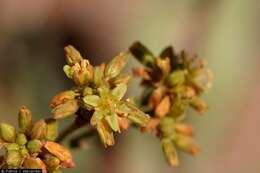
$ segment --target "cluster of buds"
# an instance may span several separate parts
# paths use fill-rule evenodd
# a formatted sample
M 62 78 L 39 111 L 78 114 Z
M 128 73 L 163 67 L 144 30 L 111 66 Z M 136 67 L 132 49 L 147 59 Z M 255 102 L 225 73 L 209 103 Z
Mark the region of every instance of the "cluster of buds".
M 65 168 L 70 168 L 74 166 L 74 163 L 70 151 L 65 148 L 59 144 L 54 142 L 57 136 L 57 124 L 56 120 L 39 120 L 33 122 L 32 117 L 31 111 L 25 107 L 22 107 L 19 112 L 18 119 L 19 129 L 17 133 L 15 127 L 6 123 L 0 123 L 0 149 L 4 149 L 5 153 L 4 155 L 0 157 L 0 168 L 15 168 L 38 169 L 42 169 L 42 173 L 61 173 L 60 169 Z
M 52 109 L 53 118 L 57 120 L 76 114 L 81 113 L 85 120 L 88 120 L 88 124 L 96 128 L 101 140 L 105 146 L 109 146 L 114 145 L 114 139 L 113 132 L 120 132 L 128 128 L 130 121 L 142 127 L 145 127 L 149 121 L 149 116 L 141 111 L 128 99 L 123 98 L 127 90 L 127 84 L 131 77 L 130 75 L 121 75 L 121 72 L 127 61 L 128 57 L 128 53 L 121 53 L 115 57 L 107 64 L 103 64 L 93 67 L 86 58 L 85 60 L 78 51 L 73 46 L 67 46 L 65 49 L 66 59 L 68 64 L 64 66 L 64 71 L 68 78 L 72 79 L 76 85 L 72 90 L 64 91 L 54 97 L 49 105 Z
M 146 127 L 143 128 L 143 131 L 151 133 L 159 137 L 160 138 L 163 150 L 168 161 L 171 166 L 178 166 L 178 159 L 176 151 L 176 148 L 188 153 L 195 155 L 199 152 L 199 148 L 192 138 L 193 134 L 192 126 L 186 123 L 185 120 L 186 113 L 188 108 L 191 107 L 197 112 L 202 113 L 207 110 L 207 105 L 205 101 L 201 99 L 201 95 L 208 89 L 211 87 L 211 82 L 212 76 L 210 71 L 205 68 L 206 61 L 196 56 L 190 57 L 184 50 L 177 54 L 172 47 L 168 47 L 162 51 L 159 56 L 154 56 L 151 51 L 144 46 L 140 42 L 136 42 L 130 47 L 130 51 L 137 60 L 142 63 L 144 67 L 134 69 L 134 75 L 142 78 L 142 84 L 145 88 L 141 100 L 141 105 L 144 111 L 152 117 Z

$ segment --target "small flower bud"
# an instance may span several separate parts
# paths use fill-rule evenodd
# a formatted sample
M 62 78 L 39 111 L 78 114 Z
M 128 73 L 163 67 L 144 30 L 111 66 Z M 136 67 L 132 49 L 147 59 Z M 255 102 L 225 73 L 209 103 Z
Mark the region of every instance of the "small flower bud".
M 18 119 L 20 132 L 24 133 L 29 131 L 31 127 L 32 121 L 32 114 L 30 110 L 24 106 L 19 110 Z
M 127 116 L 127 118 L 137 124 L 142 127 L 145 127 L 148 123 L 150 119 L 150 117 L 146 114 L 138 109 L 135 105 L 129 102 L 126 102 L 127 107 L 131 110 Z
M 192 107 L 194 109 L 200 113 L 204 113 L 206 111 L 208 107 L 206 102 L 200 98 L 199 97 L 195 97 L 191 100 L 190 104 Z
M 72 90 L 67 90 L 69 91 L 64 91 L 57 95 L 51 100 L 50 105 L 51 108 L 54 108 L 66 102 L 66 101 L 75 99 L 75 98 L 77 94 Z
M 22 158 L 19 152 L 19 151 L 12 150 L 7 152 L 6 161 L 7 165 L 11 167 L 18 167 L 20 166 L 22 162 Z
M 53 120 L 47 123 L 47 133 L 45 137 L 47 141 L 48 140 L 53 141 L 57 138 L 58 134 L 58 122 L 55 120 Z
M 61 162 L 60 167 L 63 168 L 71 168 L 75 167 L 75 163 L 71 160 L 68 160 Z
M 133 75 L 136 77 L 141 77 L 145 80 L 151 80 L 151 77 L 148 71 L 145 69 L 141 67 L 142 68 L 134 68 L 133 71 Z
M 111 63 L 108 63 L 106 67 L 104 72 L 106 77 L 110 78 L 114 78 L 118 76 L 121 71 L 124 67 L 127 62 L 128 58 L 128 54 L 126 53 L 121 53 L 118 55 L 109 62 Z
M 44 148 L 48 150 L 48 151 L 59 159 L 59 160 L 64 161 L 72 160 L 72 156 L 69 150 L 64 147 L 61 145 L 57 143 L 48 141 L 44 144 Z
M 167 140 L 163 140 L 162 143 L 162 148 L 166 158 L 168 162 L 171 166 L 175 166 L 174 167 L 179 165 L 179 163 L 177 153 L 173 143 L 171 141 Z
M 27 169 L 42 169 L 42 173 L 47 173 L 46 165 L 44 163 L 40 158 L 28 158 L 24 160 L 23 167 Z
M 81 55 L 73 46 L 69 45 L 64 48 L 64 49 L 66 56 L 67 63 L 70 65 L 74 65 L 74 64 L 78 63 L 83 59 Z
M 141 43 L 137 41 L 138 42 L 133 43 L 129 49 L 131 53 L 132 53 L 134 57 L 144 65 L 148 67 L 154 67 L 155 65 L 155 58 L 149 49 L 148 49 Z
M 127 118 L 123 117 L 118 117 L 118 121 L 120 129 L 121 130 L 127 130 L 129 127 L 129 120 Z
M 56 157 L 50 154 L 46 154 L 44 157 L 44 161 L 47 166 L 47 167 L 56 168 L 60 165 L 60 160 Z
M 41 139 L 45 137 L 47 132 L 47 126 L 44 120 L 40 120 L 36 121 L 33 125 L 32 128 L 30 135 L 31 135 L 31 139 Z
M 12 126 L 8 124 L 4 123 L 0 123 L 0 135 L 3 140 L 7 142 L 15 142 L 16 134 L 15 128 Z
M 155 111 L 155 115 L 160 118 L 164 117 L 165 116 L 169 113 L 171 104 L 170 98 L 169 96 L 165 96 L 156 108 Z
M 191 75 L 191 81 L 197 88 L 198 89 L 203 92 L 204 91 L 208 90 L 207 89 L 211 88 L 212 84 L 212 80 L 213 76 L 211 71 L 206 69 L 201 69 L 194 71 Z
M 6 150 L 8 151 L 12 151 L 13 150 L 18 151 L 20 149 L 18 144 L 14 143 L 11 143 L 6 145 Z
M 172 135 L 173 135 L 173 133 L 175 130 L 175 123 L 176 123 L 174 118 L 167 116 L 163 118 L 162 117 L 160 124 L 160 129 L 162 133 L 162 134 L 164 137 L 168 137 Z
M 140 113 L 134 112 L 128 114 L 127 118 L 138 125 L 142 127 L 145 127 L 149 121 L 149 116 L 146 114 L 139 112 Z
M 110 128 L 109 128 L 107 123 L 103 122 L 98 122 L 96 127 L 101 140 L 105 146 L 105 147 L 107 146 L 111 146 L 115 144 L 113 143 L 115 143 L 113 134 Z
M 83 96 L 92 95 L 93 93 L 93 89 L 89 87 L 85 87 L 83 91 Z
M 69 100 L 64 103 L 56 107 L 52 110 L 52 112 L 54 119 L 60 119 L 65 118 L 76 113 L 79 108 L 79 106 L 77 100 Z
M 188 107 L 188 101 L 183 99 L 178 99 L 174 100 L 171 106 L 171 110 L 169 114 L 170 116 L 175 117 L 180 117 L 184 115 L 185 115 L 186 112 Z
M 191 136 L 193 135 L 193 129 L 191 125 L 182 123 L 179 123 L 175 125 L 175 127 L 176 131 L 184 135 Z
M 149 122 L 145 127 L 141 128 L 141 131 L 144 132 L 150 133 L 156 136 L 157 136 L 159 132 L 158 127 L 160 123 L 160 119 L 158 118 L 151 118 Z
M 25 146 L 21 146 L 20 149 L 20 153 L 23 159 L 24 158 L 28 158 L 30 156 L 29 152 Z
M 167 81 L 170 86 L 174 86 L 176 85 L 183 84 L 185 81 L 185 76 L 187 73 L 187 71 L 183 70 L 177 70 L 173 72 L 168 76 Z
M 27 148 L 28 150 L 31 154 L 40 152 L 41 150 L 42 144 L 40 140 L 35 139 L 30 141 L 27 143 Z
M 103 83 L 104 77 L 104 68 L 101 67 L 103 66 L 96 66 L 98 67 L 94 67 L 94 83 L 97 87 L 101 85 Z
M 187 136 L 181 135 L 179 135 L 175 141 L 175 143 L 177 147 L 185 152 L 189 153 L 193 155 L 197 155 L 200 151 L 200 148 L 199 147 L 192 138 Z
M 132 76 L 130 75 L 121 75 L 116 78 L 115 79 L 113 82 L 114 85 L 126 84 L 131 80 Z
M 195 96 L 196 94 L 195 88 L 194 90 L 192 87 L 187 86 L 186 88 L 185 86 L 185 97 L 187 98 L 191 98 Z
M 81 86 L 84 85 L 85 85 L 93 80 L 94 73 L 93 66 L 89 64 L 88 60 L 82 60 L 80 64 L 78 63 L 77 63 L 72 67 L 71 72 L 73 75 L 73 79 L 76 84 Z
M 16 138 L 16 143 L 19 145 L 25 145 L 27 143 L 27 139 L 25 134 L 21 133 L 19 133 Z
M 164 58 L 166 59 L 158 58 L 156 58 L 156 63 L 157 65 L 160 69 L 163 75 L 168 75 L 170 72 L 171 68 L 170 64 L 170 60 L 169 57 Z
M 175 64 L 176 62 L 175 63 L 177 57 L 177 56 L 175 52 L 173 47 L 171 46 L 167 46 L 169 47 L 164 48 L 161 52 L 159 57 L 163 59 L 168 58 L 172 59 L 171 60 L 172 62 L 173 60 Z
M 153 91 L 150 97 L 149 98 L 149 102 L 148 104 L 150 108 L 154 108 L 158 106 L 161 101 L 163 96 L 163 88 L 161 87 L 159 87 L 154 90 Z

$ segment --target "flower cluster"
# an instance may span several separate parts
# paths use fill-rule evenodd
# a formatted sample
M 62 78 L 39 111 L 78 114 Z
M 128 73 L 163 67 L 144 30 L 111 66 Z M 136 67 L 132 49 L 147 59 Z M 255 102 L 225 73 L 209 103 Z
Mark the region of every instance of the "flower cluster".
M 143 67 L 134 69 L 132 74 L 142 78 L 142 85 L 144 89 L 140 102 L 140 109 L 129 99 L 125 98 L 128 83 L 133 75 L 120 74 L 126 64 L 128 59 L 129 52 L 120 53 L 109 62 L 94 66 L 77 51 L 74 47 L 70 46 L 65 47 L 65 55 L 67 63 L 63 69 L 67 77 L 73 81 L 75 85 L 72 89 L 60 92 L 51 100 L 50 105 L 52 114 L 52 118 L 33 121 L 31 111 L 25 107 L 20 108 L 18 116 L 19 131 L 16 131 L 15 127 L 6 123 L 0 123 L 0 149 L 4 149 L 4 153 L 0 158 L 0 168 L 15 168 L 42 169 L 42 173 L 60 173 L 62 168 L 70 168 L 75 165 L 72 158 L 71 152 L 58 143 L 72 132 L 86 125 L 90 125 L 90 130 L 72 140 L 77 142 L 89 135 L 94 133 L 98 134 L 105 147 L 115 145 L 114 134 L 127 129 L 133 123 L 144 132 L 150 133 L 156 136 L 160 139 L 163 151 L 168 161 L 171 166 L 177 166 L 179 162 L 176 149 L 195 155 L 199 152 L 199 148 L 193 138 L 193 129 L 191 125 L 186 122 L 186 117 L 187 111 L 190 107 L 201 114 L 206 111 L 208 107 L 206 103 L 201 97 L 211 86 L 211 81 L 212 77 L 211 73 L 206 67 L 206 61 L 196 56 L 189 56 L 184 50 L 177 54 L 171 46 L 163 50 L 159 56 L 155 56 L 144 46 L 140 42 L 136 42 L 129 49 L 133 56 L 143 64 Z M 58 134 L 58 121 L 73 115 L 75 115 L 75 119 L 70 126 L 61 133 Z
M 127 90 L 127 84 L 131 77 L 130 75 L 122 75 L 121 72 L 127 61 L 128 57 L 128 53 L 121 53 L 114 58 L 107 64 L 103 64 L 93 67 L 86 58 L 85 60 L 78 51 L 73 46 L 67 46 L 65 49 L 66 59 L 68 64 L 64 66 L 64 71 L 68 78 L 72 79 L 76 85 L 72 90 L 64 91 L 54 97 L 51 102 L 50 105 L 54 119 L 58 120 L 77 113 L 83 110 L 88 113 L 83 114 L 84 119 L 89 121 L 89 124 L 96 128 L 101 140 L 105 146 L 109 146 L 114 145 L 114 139 L 113 132 L 121 132 L 121 130 L 127 129 L 130 122 L 132 122 L 142 127 L 146 126 L 150 117 L 141 111 L 128 99 L 123 98 Z
M 32 117 L 31 111 L 25 107 L 22 107 L 19 112 L 18 118 L 19 130 L 17 133 L 15 127 L 6 123 L 0 123 L 0 149 L 5 149 L 5 155 L 1 156 L 0 163 L 0 168 L 15 168 L 38 169 L 42 169 L 42 173 L 59 173 L 61 168 L 70 168 L 74 166 L 74 163 L 70 151 L 54 141 L 57 136 L 57 124 L 56 120 L 40 120 L 33 122 Z
M 195 155 L 199 152 L 199 147 L 192 138 L 193 134 L 192 126 L 186 123 L 185 120 L 186 113 L 188 108 L 191 107 L 201 114 L 207 109 L 207 105 L 205 101 L 201 99 L 201 95 L 209 88 L 211 87 L 211 82 L 212 76 L 210 71 L 205 68 L 206 61 L 196 56 L 189 56 L 184 50 L 177 54 L 172 47 L 168 47 L 162 51 L 159 56 L 155 56 L 144 46 L 140 42 L 136 42 L 130 47 L 130 51 L 136 59 L 140 61 L 145 66 L 140 68 L 134 69 L 134 75 L 138 76 L 142 78 L 142 84 L 145 88 L 141 100 L 141 105 L 144 111 L 152 117 L 146 127 L 143 128 L 143 131 L 151 133 L 159 137 L 160 138 L 163 150 L 168 161 L 171 166 L 178 166 L 178 159 L 176 151 L 176 148 L 188 153 Z

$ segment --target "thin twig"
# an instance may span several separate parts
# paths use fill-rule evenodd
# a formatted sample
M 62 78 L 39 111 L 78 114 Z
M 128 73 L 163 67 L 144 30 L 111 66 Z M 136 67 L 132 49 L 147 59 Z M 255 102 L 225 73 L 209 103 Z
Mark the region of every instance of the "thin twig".
M 89 123 L 91 115 L 93 114 L 93 112 L 87 111 L 83 109 L 80 109 L 76 114 L 77 116 L 72 124 L 71 124 L 61 132 L 57 138 L 56 142 L 62 142 L 66 137 L 84 126 Z
M 80 128 L 82 127 L 80 126 L 76 126 L 78 125 L 74 122 L 71 124 L 65 129 L 60 133 L 57 139 L 57 142 L 62 142 L 67 136 L 75 131 Z
M 81 134 L 75 137 L 70 140 L 70 146 L 73 148 L 80 147 L 80 144 L 83 140 L 88 139 L 96 135 L 97 134 L 95 129 L 94 128 L 90 128 L 92 129 L 89 129 Z

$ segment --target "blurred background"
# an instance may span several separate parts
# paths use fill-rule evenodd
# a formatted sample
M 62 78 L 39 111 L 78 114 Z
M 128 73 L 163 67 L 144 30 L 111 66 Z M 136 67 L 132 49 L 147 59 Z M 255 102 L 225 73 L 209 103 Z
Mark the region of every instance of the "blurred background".
M 77 166 L 73 169 L 64 171 L 68 173 L 77 172 L 106 173 L 166 173 L 171 172 L 186 173 L 190 172 L 195 173 L 260 173 L 260 140 L 259 136 L 260 128 L 260 111 L 259 107 L 260 99 L 260 81 L 258 76 L 260 64 L 259 54 L 260 38 L 260 2 L 256 0 L 166 0 L 162 1 L 148 0 L 107 1 L 103 0 L 75 0 L 71 1 L 59 0 L 29 0 L 25 1 L 13 0 L 0 0 L 0 111 L 1 109 L 0 120 L 16 124 L 17 112 L 20 106 L 25 105 L 32 109 L 35 118 L 51 116 L 48 107 L 49 100 L 58 92 L 70 88 L 72 84 L 63 73 L 62 68 L 65 63 L 63 49 L 64 45 L 71 44 L 78 48 L 85 57 L 90 59 L 93 64 L 98 64 L 103 61 L 107 61 L 122 50 L 126 50 L 132 42 L 139 40 L 156 53 L 166 46 L 172 44 L 177 52 L 184 48 L 192 54 L 196 53 L 209 61 L 209 66 L 214 74 L 213 87 L 205 98 L 211 107 L 204 116 L 191 115 L 189 121 L 194 123 L 196 131 L 196 138 L 202 149 L 202 153 L 196 158 L 181 154 L 181 165 L 177 168 L 169 168 L 161 152 L 159 141 L 148 135 L 141 134 L 136 129 L 118 136 L 116 146 L 104 150 L 92 140 L 86 150 L 73 150 Z M 137 85 L 138 81 L 133 81 L 129 93 L 137 97 L 142 89 Z M 138 65 L 135 60 L 130 60 L 130 66 Z

